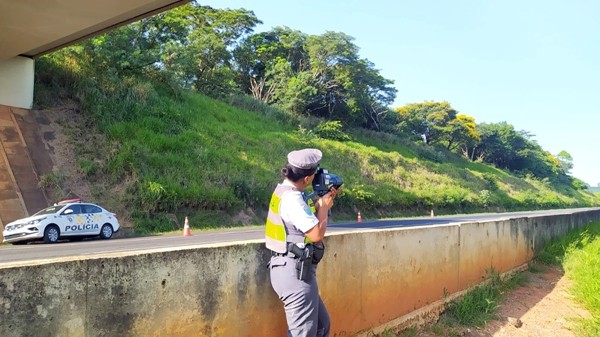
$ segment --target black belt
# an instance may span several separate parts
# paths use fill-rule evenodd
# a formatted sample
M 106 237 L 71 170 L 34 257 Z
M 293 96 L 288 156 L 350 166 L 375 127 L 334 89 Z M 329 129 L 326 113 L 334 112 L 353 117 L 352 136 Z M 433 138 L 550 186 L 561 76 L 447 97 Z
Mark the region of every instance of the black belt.
M 289 245 L 293 245 L 296 243 L 291 242 L 287 242 L 288 250 L 288 252 L 284 253 L 280 253 L 273 251 L 271 251 L 272 256 L 288 256 L 292 258 L 298 258 L 298 256 L 297 256 L 290 251 Z M 313 243 L 308 243 L 305 245 L 310 245 Z

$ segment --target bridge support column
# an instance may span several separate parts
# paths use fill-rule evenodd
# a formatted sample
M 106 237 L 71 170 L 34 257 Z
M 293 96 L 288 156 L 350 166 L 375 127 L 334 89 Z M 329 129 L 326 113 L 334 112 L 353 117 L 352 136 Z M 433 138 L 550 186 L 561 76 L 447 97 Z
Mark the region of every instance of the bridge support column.
M 33 102 L 34 80 L 34 59 L 18 56 L 7 60 L 0 60 L 0 105 L 6 105 L 20 108 L 31 109 Z

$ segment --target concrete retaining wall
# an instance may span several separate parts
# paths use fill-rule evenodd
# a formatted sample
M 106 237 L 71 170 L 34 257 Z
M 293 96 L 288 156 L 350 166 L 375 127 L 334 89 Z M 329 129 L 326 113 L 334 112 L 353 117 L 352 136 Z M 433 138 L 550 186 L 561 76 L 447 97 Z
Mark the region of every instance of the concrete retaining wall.
M 49 149 L 42 139 L 39 128 L 47 119 L 33 111 L 0 105 L 0 231 L 4 229 L 4 225 L 34 213 L 48 206 L 48 202 L 44 190 L 37 186 L 41 176 L 52 171 L 53 164 L 49 154 Z M 3 236 L 0 232 L 0 241 Z
M 285 336 L 286 326 L 282 306 L 271 288 L 266 267 L 269 255 L 261 241 L 236 244 L 207 246 L 122 256 L 113 256 L 30 266 L 0 269 L 0 336 L 94 336 Z M 440 309 L 445 299 L 481 282 L 489 267 L 503 273 L 527 263 L 547 240 L 564 235 L 570 230 L 600 219 L 600 210 L 589 210 L 572 214 L 498 221 L 332 234 L 326 238 L 327 252 L 318 273 L 320 290 L 332 318 L 333 336 L 348 336 L 402 322 Z

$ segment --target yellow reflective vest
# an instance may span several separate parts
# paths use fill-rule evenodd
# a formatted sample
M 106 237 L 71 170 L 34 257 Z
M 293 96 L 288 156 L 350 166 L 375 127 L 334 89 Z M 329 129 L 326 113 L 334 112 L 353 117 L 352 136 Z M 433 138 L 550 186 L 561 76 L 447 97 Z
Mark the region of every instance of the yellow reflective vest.
M 283 220 L 280 215 L 280 205 L 283 195 L 288 192 L 296 189 L 295 187 L 281 184 L 278 184 L 273 193 L 270 201 L 267 219 L 265 229 L 265 243 L 267 248 L 275 252 L 283 254 L 287 252 L 287 242 L 309 242 L 308 238 L 303 236 L 301 237 L 295 235 L 291 237 L 287 235 L 287 231 Z

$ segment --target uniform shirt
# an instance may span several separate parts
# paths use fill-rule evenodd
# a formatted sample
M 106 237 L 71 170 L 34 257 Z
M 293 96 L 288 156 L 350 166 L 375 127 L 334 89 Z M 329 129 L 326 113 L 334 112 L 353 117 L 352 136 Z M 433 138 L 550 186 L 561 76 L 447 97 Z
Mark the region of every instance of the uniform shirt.
M 300 190 L 292 190 L 285 193 L 281 199 L 280 206 L 280 215 L 282 219 L 286 224 L 295 226 L 299 230 L 305 233 L 317 225 L 319 221 L 315 215 L 314 215 L 305 201 Z M 291 181 L 285 179 L 281 185 L 290 186 L 294 186 Z

